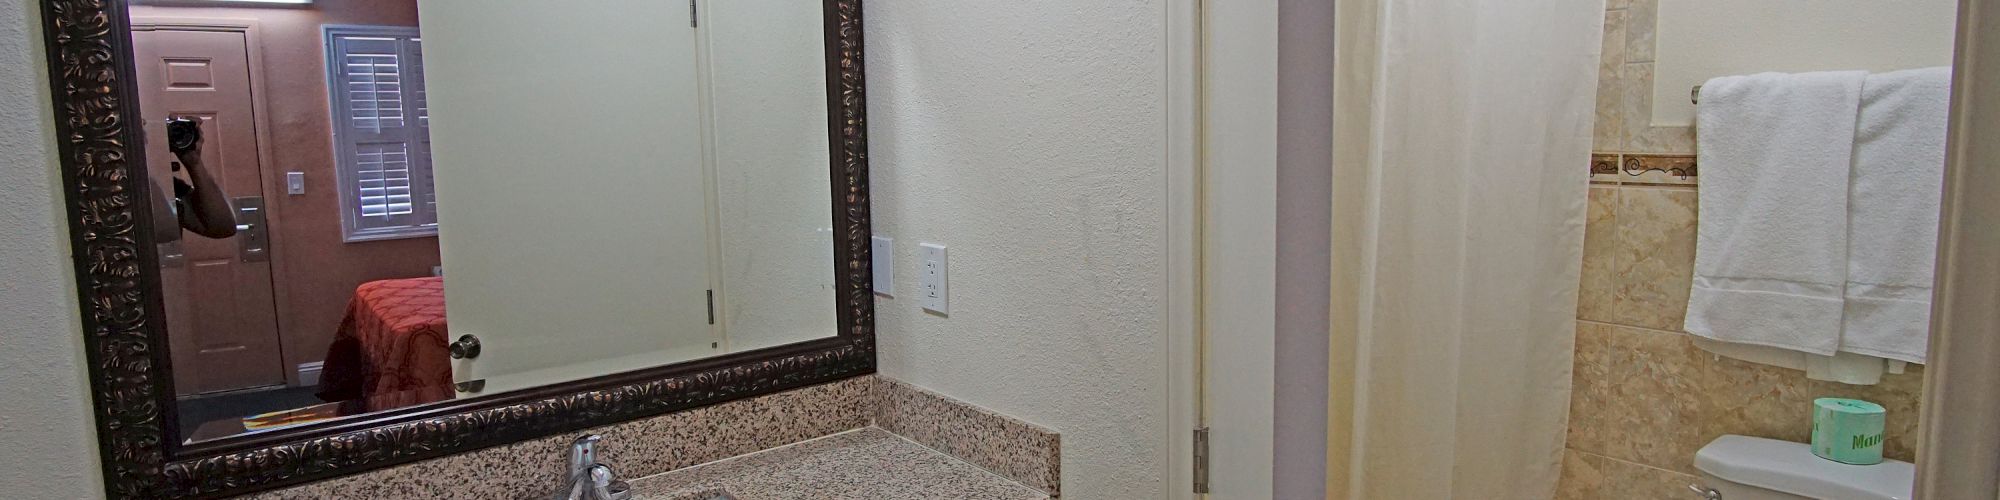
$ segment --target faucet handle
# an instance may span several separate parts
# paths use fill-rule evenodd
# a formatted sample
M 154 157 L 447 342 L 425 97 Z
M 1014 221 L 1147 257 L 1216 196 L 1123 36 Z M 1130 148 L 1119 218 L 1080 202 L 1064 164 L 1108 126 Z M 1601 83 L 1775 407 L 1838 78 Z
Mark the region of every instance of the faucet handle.
M 589 467 L 598 464 L 597 444 L 602 441 L 602 436 L 594 434 L 588 434 L 578 438 L 572 443 L 568 470 L 571 477 L 584 473 Z

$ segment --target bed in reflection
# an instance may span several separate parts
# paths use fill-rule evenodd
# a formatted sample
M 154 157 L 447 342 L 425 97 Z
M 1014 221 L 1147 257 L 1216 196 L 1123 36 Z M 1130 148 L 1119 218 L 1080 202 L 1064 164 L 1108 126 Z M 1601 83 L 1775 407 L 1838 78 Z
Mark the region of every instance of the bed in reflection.
M 204 422 L 186 438 L 190 442 L 274 430 L 352 415 L 399 408 L 454 398 L 445 309 L 443 280 L 440 276 L 371 281 L 357 287 L 325 358 L 323 372 L 315 395 L 324 403 Z
M 389 409 L 453 398 L 451 359 L 449 355 L 443 280 L 440 276 L 372 281 L 358 286 L 326 356 L 317 395 L 324 401 L 364 401 L 376 409 Z

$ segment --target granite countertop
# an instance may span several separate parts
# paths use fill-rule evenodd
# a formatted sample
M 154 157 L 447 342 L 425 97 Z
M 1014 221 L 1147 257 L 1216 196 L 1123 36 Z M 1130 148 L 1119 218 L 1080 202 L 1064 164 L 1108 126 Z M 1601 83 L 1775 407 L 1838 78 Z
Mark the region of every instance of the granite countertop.
M 633 480 L 634 500 L 707 500 L 732 497 L 741 500 L 836 499 L 875 500 L 981 499 L 1042 500 L 1051 498 L 1046 494 L 875 427 L 867 427 L 773 449 Z

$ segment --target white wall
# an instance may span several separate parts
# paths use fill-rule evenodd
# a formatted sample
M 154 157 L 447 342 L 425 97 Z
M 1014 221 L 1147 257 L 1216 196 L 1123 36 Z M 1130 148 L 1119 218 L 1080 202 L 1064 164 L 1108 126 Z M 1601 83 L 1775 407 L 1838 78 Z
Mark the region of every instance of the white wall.
M 821 1 L 817 0 L 723 0 L 706 2 L 703 15 L 709 58 L 709 97 L 713 118 L 713 158 L 723 263 L 720 308 L 729 348 L 734 352 L 831 336 L 837 333 L 831 229 L 827 118 Z
M 950 318 L 923 312 L 911 297 L 877 301 L 881 373 L 1060 431 L 1062 435 L 1063 497 L 1083 499 L 1165 498 L 1167 436 L 1166 227 L 1166 7 L 1164 0 L 1098 2 L 869 2 L 865 4 L 872 192 L 875 232 L 896 237 L 898 290 L 914 290 L 920 241 L 950 246 Z
M 1785 72 L 1856 70 L 1882 71 L 1951 65 L 1956 0 L 1670 0 L 1659 2 L 1658 10 L 1653 122 L 1654 126 L 1684 126 L 1692 123 L 1694 107 L 1687 96 L 1691 88 L 1713 77 L 1774 71 Z M 1645 29 L 1635 24 L 1652 21 L 1635 18 L 1633 29 Z
M 0 3 L 0 66 L 9 70 L 0 71 L 0 214 L 0 286 L 0 486 L 9 496 L 34 492 L 37 498 L 91 498 L 103 496 L 83 360 L 82 338 L 68 253 L 68 234 L 60 204 L 61 189 L 37 0 L 8 0 Z

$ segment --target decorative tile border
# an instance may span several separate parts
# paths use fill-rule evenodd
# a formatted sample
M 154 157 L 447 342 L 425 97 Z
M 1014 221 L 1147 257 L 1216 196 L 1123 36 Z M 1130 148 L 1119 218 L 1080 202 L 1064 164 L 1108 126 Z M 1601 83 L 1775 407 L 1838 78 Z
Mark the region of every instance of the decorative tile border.
M 1698 169 L 1695 155 L 1641 154 L 1623 154 L 1598 152 L 1592 154 L 1589 170 L 1591 181 L 1595 183 L 1690 186 L 1697 185 Z
M 1624 182 L 1687 185 L 1694 185 L 1698 172 L 1695 155 L 1658 155 L 1628 154 L 1623 156 L 1621 169 L 1626 176 Z
M 891 432 L 1047 493 L 1052 497 L 1060 497 L 1060 435 L 1056 432 L 887 377 L 878 377 L 878 386 L 873 393 L 878 400 L 876 404 L 875 425 Z
M 1619 181 L 1620 165 L 1619 167 L 1620 158 L 1618 154 L 1592 153 L 1589 171 L 1591 182 L 1596 183 L 1609 183 L 1614 184 Z

